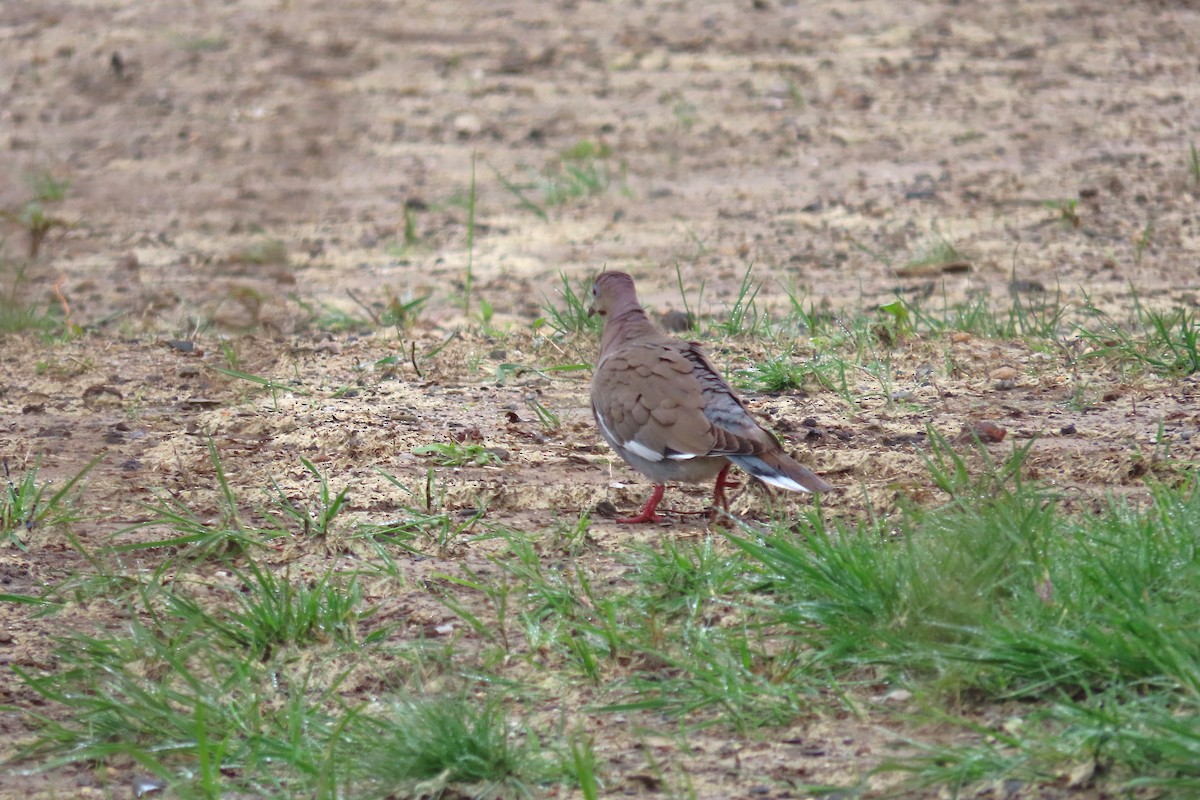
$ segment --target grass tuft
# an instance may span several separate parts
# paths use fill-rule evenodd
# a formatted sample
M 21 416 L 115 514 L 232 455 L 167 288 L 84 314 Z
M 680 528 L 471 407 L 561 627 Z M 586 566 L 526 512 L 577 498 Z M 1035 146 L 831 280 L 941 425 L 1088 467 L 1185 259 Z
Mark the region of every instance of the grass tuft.
M 936 756 L 892 764 L 932 784 L 958 786 L 987 777 L 1047 777 L 1100 751 L 1126 786 L 1150 784 L 1200 786 L 1200 768 L 1180 769 L 1200 734 L 1196 726 L 1200 680 L 1200 650 L 1186 621 L 1200 614 L 1200 497 L 1196 480 L 1181 488 L 1153 487 L 1153 505 L 1143 510 L 1115 500 L 1094 517 L 1065 516 L 1053 495 L 1018 478 L 1027 451 L 1016 450 L 1005 462 L 969 464 L 965 455 L 935 457 L 930 468 L 951 499 L 935 509 L 908 508 L 899 520 L 854 526 L 827 526 L 818 514 L 810 514 L 795 530 L 758 532 L 746 527 L 730 540 L 760 566 L 770 614 L 761 622 L 790 632 L 809 649 L 813 664 L 847 678 L 871 667 L 880 678 L 913 686 L 935 697 L 992 704 L 1017 699 L 1042 701 L 1034 734 L 1005 740 L 1002 748 L 986 743 L 939 750 Z M 1126 732 L 1114 746 L 1103 723 Z
M 46 240 L 55 229 L 69 230 L 73 224 L 49 211 L 51 206 L 61 203 L 65 198 L 70 185 L 68 181 L 56 177 L 48 171 L 42 171 L 24 176 L 30 192 L 30 198 L 15 210 L 0 210 L 0 218 L 8 219 L 23 228 L 28 238 L 27 258 L 30 262 L 36 261 Z
M 769 322 L 766 314 L 761 314 L 755 300 L 761 288 L 761 284 L 755 284 L 752 279 L 753 266 L 751 263 L 744 273 L 736 296 L 730 305 L 725 319 L 714 324 L 715 329 L 730 337 L 762 335 L 769 333 Z
M 217 492 L 212 509 L 169 492 L 157 491 L 155 501 L 145 505 L 150 514 L 148 519 L 116 532 L 115 539 L 141 529 L 166 530 L 165 535 L 150 540 L 119 543 L 113 547 L 115 553 L 172 547 L 184 561 L 211 558 L 227 560 L 248 554 L 252 549 L 266 547 L 272 540 L 296 535 L 326 537 L 331 534 L 348 501 L 348 487 L 336 492 L 331 489 L 327 479 L 311 461 L 301 458 L 302 465 L 317 481 L 316 496 L 308 503 L 292 499 L 275 483 L 272 500 L 265 505 L 248 505 L 234 492 L 214 443 L 209 441 L 208 446 Z
M 102 457 L 97 456 L 59 488 L 51 493 L 49 483 L 38 481 L 38 466 L 27 467 L 15 481 L 7 458 L 3 459 L 5 486 L 0 497 L 0 543 L 8 542 L 23 550 L 28 550 L 28 539 L 36 530 L 64 526 L 76 521 L 81 517 L 70 500 L 80 482 L 100 461 Z
M 494 450 L 479 444 L 469 444 L 454 442 L 441 442 L 416 447 L 412 451 L 413 455 L 430 457 L 439 466 L 484 466 L 497 465 L 503 463 L 503 458 Z
M 1093 347 L 1087 355 L 1092 358 L 1113 358 L 1119 362 L 1132 363 L 1166 377 L 1182 377 L 1200 372 L 1200 320 L 1193 309 L 1179 308 L 1169 311 L 1159 311 L 1147 308 L 1134 295 L 1135 330 L 1142 332 L 1140 336 L 1102 315 L 1097 315 L 1103 326 L 1098 330 L 1081 329 L 1080 336 Z
M 362 743 L 367 749 L 361 764 L 369 781 L 390 797 L 399 792 L 407 796 L 439 796 L 451 785 L 472 786 L 472 796 L 514 795 L 532 797 L 536 784 L 553 776 L 557 770 L 553 762 L 544 756 L 539 738 L 530 731 L 518 739 L 509 716 L 495 699 L 456 695 L 437 698 L 408 699 L 395 704 L 388 715 L 376 717 L 371 721 L 375 731 L 371 741 Z
M 599 316 L 589 314 L 591 279 L 580 281 L 573 285 L 565 273 L 560 272 L 562 305 L 557 305 L 548 298 L 541 308 L 544 314 L 533 322 L 534 331 L 546 325 L 558 336 L 579 336 L 596 337 L 601 333 L 602 321 Z
M 246 569 L 234 572 L 239 584 L 228 592 L 232 597 L 226 609 L 213 611 L 190 594 L 177 589 L 164 596 L 163 600 L 170 613 L 178 618 L 185 627 L 212 631 L 231 646 L 244 649 L 251 658 L 264 659 L 280 648 L 289 646 L 302 647 L 312 644 L 334 642 L 352 644 L 361 596 L 357 581 L 333 582 L 328 572 L 312 583 L 294 581 L 286 574 L 280 576 L 252 560 Z

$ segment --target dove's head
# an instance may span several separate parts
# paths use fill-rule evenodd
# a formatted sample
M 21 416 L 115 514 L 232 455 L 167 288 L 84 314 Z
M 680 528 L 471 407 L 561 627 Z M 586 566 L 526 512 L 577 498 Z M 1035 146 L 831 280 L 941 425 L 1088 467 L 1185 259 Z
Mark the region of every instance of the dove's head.
M 614 318 L 631 309 L 640 309 L 633 280 L 628 274 L 616 271 L 606 271 L 598 275 L 593 284 L 592 291 L 592 304 L 589 310 L 589 315 L 599 314 L 604 319 Z

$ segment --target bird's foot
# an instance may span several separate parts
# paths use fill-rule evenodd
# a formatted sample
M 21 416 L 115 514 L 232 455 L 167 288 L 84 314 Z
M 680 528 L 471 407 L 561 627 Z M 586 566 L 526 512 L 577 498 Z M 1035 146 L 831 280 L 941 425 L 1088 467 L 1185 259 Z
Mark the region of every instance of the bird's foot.
M 625 518 L 619 518 L 614 521 L 620 524 L 638 524 L 661 521 L 663 518 L 655 513 L 657 507 L 663 496 L 665 489 L 665 484 L 656 484 L 650 497 L 636 516 Z
M 715 520 L 720 510 L 728 511 L 728 501 L 725 495 L 725 488 L 736 488 L 740 486 L 739 482 L 728 481 L 727 476 L 731 465 L 727 462 L 717 476 L 714 487 L 712 502 L 708 514 L 710 521 Z
M 642 512 L 633 517 L 621 518 L 615 519 L 615 522 L 621 524 L 639 524 L 662 521 L 663 517 L 653 512 L 649 513 Z

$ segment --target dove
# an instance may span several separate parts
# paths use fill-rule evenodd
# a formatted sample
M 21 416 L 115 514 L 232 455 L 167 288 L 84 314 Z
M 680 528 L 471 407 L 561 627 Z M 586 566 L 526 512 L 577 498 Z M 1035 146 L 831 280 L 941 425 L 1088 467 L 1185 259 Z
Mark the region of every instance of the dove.
M 659 521 L 656 510 L 668 482 L 702 483 L 714 478 L 713 509 L 727 506 L 724 493 L 732 464 L 771 486 L 798 492 L 827 492 L 834 487 L 785 453 L 778 439 L 760 425 L 696 343 L 670 338 L 657 330 L 639 303 L 633 278 L 624 272 L 604 271 L 594 280 L 590 313 L 602 316 L 603 324 L 600 352 L 591 383 L 592 411 L 601 436 L 625 462 L 654 482 L 653 493 L 636 516 L 616 520 L 628 524 Z

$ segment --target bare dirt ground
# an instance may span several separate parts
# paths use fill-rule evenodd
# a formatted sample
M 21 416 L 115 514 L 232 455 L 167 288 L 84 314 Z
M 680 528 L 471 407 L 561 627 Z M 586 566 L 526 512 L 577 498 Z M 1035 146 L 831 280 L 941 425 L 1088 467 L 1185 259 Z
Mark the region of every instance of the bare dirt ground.
M 91 546 L 144 517 L 152 489 L 213 503 L 210 437 L 238 491 L 312 494 L 303 456 L 351 491 L 350 515 L 379 521 L 412 502 L 381 470 L 421 495 L 429 466 L 412 448 L 467 436 L 506 452 L 503 465 L 435 470 L 444 508 L 533 531 L 569 523 L 604 501 L 632 512 L 649 487 L 609 455 L 590 424 L 586 375 L 496 368 L 591 361 L 594 342 L 553 342 L 531 328 L 545 302 L 559 303 L 560 273 L 578 281 L 606 266 L 632 272 L 650 309 L 682 309 L 675 267 L 701 313 L 724 314 L 750 264 L 763 310 L 787 311 L 787 290 L 817 308 L 866 313 L 900 293 L 937 306 L 983 297 L 1002 309 L 1018 294 L 1040 293 L 1071 308 L 1089 301 L 1125 321 L 1136 295 L 1147 306 L 1196 308 L 1200 291 L 1200 188 L 1188 167 L 1189 149 L 1200 137 L 1200 12 L 1192 2 L 659 2 L 191 2 L 46 2 L 0 5 L 0 209 L 20 210 L 31 192 L 22 175 L 50 174 L 70 185 L 54 212 L 71 226 L 53 231 L 16 291 L 85 331 L 55 343 L 25 333 L 0 339 L 0 452 L 15 468 L 40 461 L 42 474 L 61 482 L 99 454 L 80 501 L 93 518 L 76 533 Z M 988 419 L 1009 430 L 1001 451 L 1039 436 L 1028 462 L 1032 477 L 1055 482 L 1081 507 L 1110 492 L 1140 494 L 1149 452 L 1166 438 L 1176 459 L 1200 456 L 1196 380 L 1068 370 L 1068 358 L 1013 342 L 965 336 L 901 348 L 889 387 L 865 373 L 852 378 L 853 407 L 835 392 L 751 397 L 751 402 L 823 476 L 843 488 L 824 503 L 834 518 L 888 511 L 900 496 L 932 500 L 918 438 L 928 424 L 952 436 L 971 420 Z M 704 797 L 738 797 L 790 770 L 812 784 L 854 781 L 889 753 L 889 732 L 857 721 L 815 718 L 755 741 L 710 728 L 684 755 L 666 738 L 654 758 L 677 758 Z M 582 141 L 605 147 L 608 190 L 533 213 L 501 179 L 524 184 Z M 99 604 L 36 620 L 22 607 L 1 607 L 0 662 L 49 669 L 50 636 L 68 627 L 104 623 Z M 84 566 L 61 536 L 32 532 L 28 550 L 0 554 L 3 592 L 30 593 Z M 595 515 L 591 526 L 597 570 L 634 542 L 700 535 L 704 525 L 683 515 L 660 528 L 628 530 Z M 636 777 L 648 758 L 611 717 L 596 717 L 597 746 L 620 792 L 649 791 Z M 420 589 L 430 564 L 414 559 L 405 596 L 370 598 L 420 631 L 453 617 Z M 77 796 L 95 776 L 72 771 L 2 779 L 1 796 Z M 970 268 L 905 276 L 896 270 L 940 236 L 955 243 Z M 429 295 L 408 329 L 327 323 L 335 310 L 360 318 Z M 314 570 L 345 555 L 292 543 L 279 558 Z M 716 346 L 722 368 L 739 369 L 760 353 L 735 342 Z M 8 218 L 3 245 L 10 260 L 25 257 L 25 229 Z M 0 724 L 0 755 L 29 733 L 11 713 Z M 483 546 L 456 548 L 437 569 L 482 562 Z M 748 490 L 733 503 L 736 514 L 763 514 L 764 496 Z M 283 385 L 273 393 L 213 369 L 227 367 Z M 30 695 L 5 671 L 0 696 L 20 706 Z M 562 418 L 557 432 L 538 424 L 531 397 Z M 705 488 L 671 495 L 678 506 L 703 508 Z M 799 756 L 777 743 L 799 738 L 824 744 Z M 775 510 L 800 509 L 804 500 L 774 497 Z M 473 242 L 468 206 L 475 169 Z M 481 299 L 494 315 L 481 325 Z

